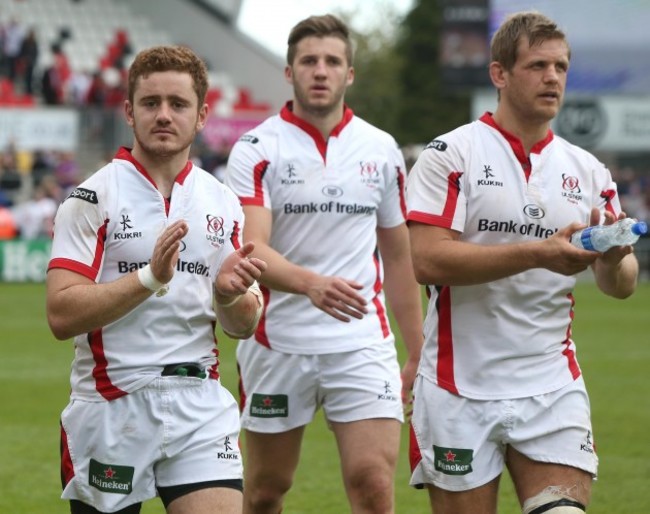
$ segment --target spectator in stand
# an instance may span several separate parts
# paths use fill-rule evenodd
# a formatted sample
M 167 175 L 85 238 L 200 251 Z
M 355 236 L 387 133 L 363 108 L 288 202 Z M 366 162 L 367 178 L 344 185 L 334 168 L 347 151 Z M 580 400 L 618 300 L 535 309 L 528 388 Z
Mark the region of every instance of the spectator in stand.
M 85 102 L 87 106 L 88 120 L 89 127 L 87 136 L 89 140 L 96 140 L 103 131 L 104 123 L 104 109 L 106 101 L 107 89 L 103 73 L 98 70 L 92 73 L 86 96 Z
M 106 93 L 106 85 L 103 78 L 103 73 L 99 71 L 93 72 L 87 92 L 85 101 L 87 105 L 92 106 L 103 107 L 105 103 Z
M 55 66 L 50 64 L 43 72 L 41 83 L 41 94 L 46 105 L 57 105 L 61 104 L 62 99 L 58 96 L 61 89 L 59 76 Z
M 36 38 L 36 34 L 34 29 L 30 29 L 22 42 L 20 53 L 20 65 L 23 82 L 23 92 L 28 95 L 33 95 L 34 91 L 33 83 L 34 77 L 34 72 L 39 54 L 39 49 L 38 42 Z
M 0 186 L 0 207 L 9 207 L 13 204 L 12 200 L 2 188 Z M 0 177 L 1 175 L 2 171 L 0 169 Z
M 42 78 L 42 93 L 44 100 L 47 105 L 60 105 L 64 103 L 65 99 L 65 89 L 71 74 L 71 69 L 67 57 L 58 43 L 53 43 L 51 49 L 54 60 L 53 64 L 44 71 Z
M 51 238 L 54 218 L 59 205 L 59 201 L 51 196 L 53 191 L 59 191 L 54 177 L 47 177 L 41 183 L 35 190 L 32 198 L 13 207 L 12 213 L 18 229 L 19 234 L 22 239 L 31 240 L 41 238 Z
M 104 106 L 110 108 L 121 107 L 126 99 L 126 93 L 127 89 L 126 76 L 123 68 L 115 67 L 111 67 L 106 69 L 102 72 L 105 89 Z
M 18 153 L 14 143 L 10 142 L 4 151 L 0 153 L 0 190 L 3 190 L 4 197 L 9 200 L 9 205 L 13 205 L 22 185 L 22 178 L 18 170 Z
M 15 84 L 18 72 L 21 48 L 23 40 L 25 36 L 24 29 L 19 23 L 17 19 L 12 17 L 4 29 L 3 44 L 3 50 L 5 58 L 7 64 L 8 76 L 11 82 Z
M 35 150 L 33 153 L 30 174 L 32 181 L 32 186 L 37 187 L 44 178 L 52 174 L 55 166 L 52 155 L 49 151 L 41 150 Z
M 81 171 L 73 153 L 68 151 L 63 151 L 58 153 L 59 159 L 54 170 L 54 176 L 59 186 L 66 192 L 68 192 L 75 188 L 82 180 Z
M 60 84 L 60 89 L 59 96 L 63 101 L 65 98 L 65 89 L 72 73 L 72 70 L 68 58 L 60 44 L 55 44 L 52 49 L 53 53 L 54 65 L 59 76 Z
M 11 211 L 8 207 L 0 205 L 0 240 L 7 240 L 14 239 L 17 235 L 18 232 L 16 224 Z
M 61 105 L 64 100 L 64 78 L 62 73 L 65 73 L 64 59 L 60 58 L 57 60 L 56 56 L 62 54 L 61 47 L 55 43 L 51 45 L 51 51 L 55 58 L 53 63 L 44 70 L 41 82 L 41 94 L 46 105 Z
M 38 187 L 42 187 L 44 193 L 47 197 L 51 198 L 56 201 L 57 205 L 61 203 L 66 199 L 68 195 L 66 191 L 61 188 L 53 175 L 46 175 L 41 181 Z
M 87 101 L 89 89 L 92 83 L 92 77 L 88 72 L 82 69 L 73 69 L 67 84 L 66 93 L 67 103 L 77 107 L 84 107 L 87 105 Z

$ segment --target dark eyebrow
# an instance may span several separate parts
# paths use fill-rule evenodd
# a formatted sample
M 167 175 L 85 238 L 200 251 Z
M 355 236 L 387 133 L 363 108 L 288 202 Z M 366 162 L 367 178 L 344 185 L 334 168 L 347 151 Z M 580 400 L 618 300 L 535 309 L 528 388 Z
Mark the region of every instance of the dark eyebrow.
M 171 95 L 168 97 L 170 101 L 185 103 L 190 103 L 190 100 L 187 98 L 179 96 L 173 95 Z
M 188 103 L 191 101 L 186 98 L 176 95 L 170 95 L 167 97 L 170 101 L 175 102 Z M 140 101 L 152 101 L 150 100 L 158 101 L 162 101 L 163 96 L 159 95 L 148 95 L 150 96 L 145 96 L 140 99 Z

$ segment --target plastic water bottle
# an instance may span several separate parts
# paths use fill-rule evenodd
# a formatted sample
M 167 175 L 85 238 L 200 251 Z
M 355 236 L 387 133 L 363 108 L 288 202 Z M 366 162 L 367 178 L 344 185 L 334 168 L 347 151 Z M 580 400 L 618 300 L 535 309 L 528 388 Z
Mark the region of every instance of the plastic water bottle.
M 632 245 L 637 242 L 640 236 L 648 232 L 648 228 L 646 223 L 642 221 L 637 221 L 632 218 L 625 218 L 611 225 L 597 225 L 588 227 L 580 231 L 575 232 L 571 238 L 572 244 L 578 248 L 593 251 L 604 252 L 614 246 Z

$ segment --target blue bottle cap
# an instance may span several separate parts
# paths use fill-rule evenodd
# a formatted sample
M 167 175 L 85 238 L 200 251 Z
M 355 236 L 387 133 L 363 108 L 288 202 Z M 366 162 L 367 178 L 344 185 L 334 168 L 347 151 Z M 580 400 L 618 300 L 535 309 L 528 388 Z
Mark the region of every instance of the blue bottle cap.
M 642 235 L 647 233 L 648 232 L 648 228 L 646 222 L 642 221 L 640 221 L 633 224 L 631 229 L 634 234 L 638 235 Z

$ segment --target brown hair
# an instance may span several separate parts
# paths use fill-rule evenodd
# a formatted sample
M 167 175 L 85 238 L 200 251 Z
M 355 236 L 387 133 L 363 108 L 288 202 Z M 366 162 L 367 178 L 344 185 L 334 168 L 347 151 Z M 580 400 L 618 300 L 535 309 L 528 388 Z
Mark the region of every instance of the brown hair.
M 155 72 L 174 71 L 189 73 L 193 80 L 193 88 L 197 95 L 199 108 L 204 103 L 208 88 L 207 66 L 191 49 L 181 46 L 156 46 L 139 52 L 130 67 L 128 77 L 128 100 L 133 103 L 137 82 L 140 77 L 146 77 Z
M 350 31 L 346 24 L 338 18 L 329 14 L 318 16 L 311 16 L 301 21 L 293 27 L 288 38 L 287 62 L 290 67 L 296 55 L 298 42 L 307 37 L 313 36 L 321 38 L 328 36 L 337 37 L 346 43 L 346 56 L 349 66 L 352 66 L 353 56 L 352 42 L 350 38 Z
M 569 59 L 570 57 L 570 49 L 564 32 L 560 30 L 555 22 L 541 13 L 534 11 L 526 11 L 510 15 L 502 24 L 493 36 L 491 43 L 491 61 L 499 62 L 505 70 L 511 70 L 517 59 L 518 44 L 521 38 L 527 38 L 530 47 L 541 44 L 545 41 L 555 39 L 563 40 L 569 49 Z

